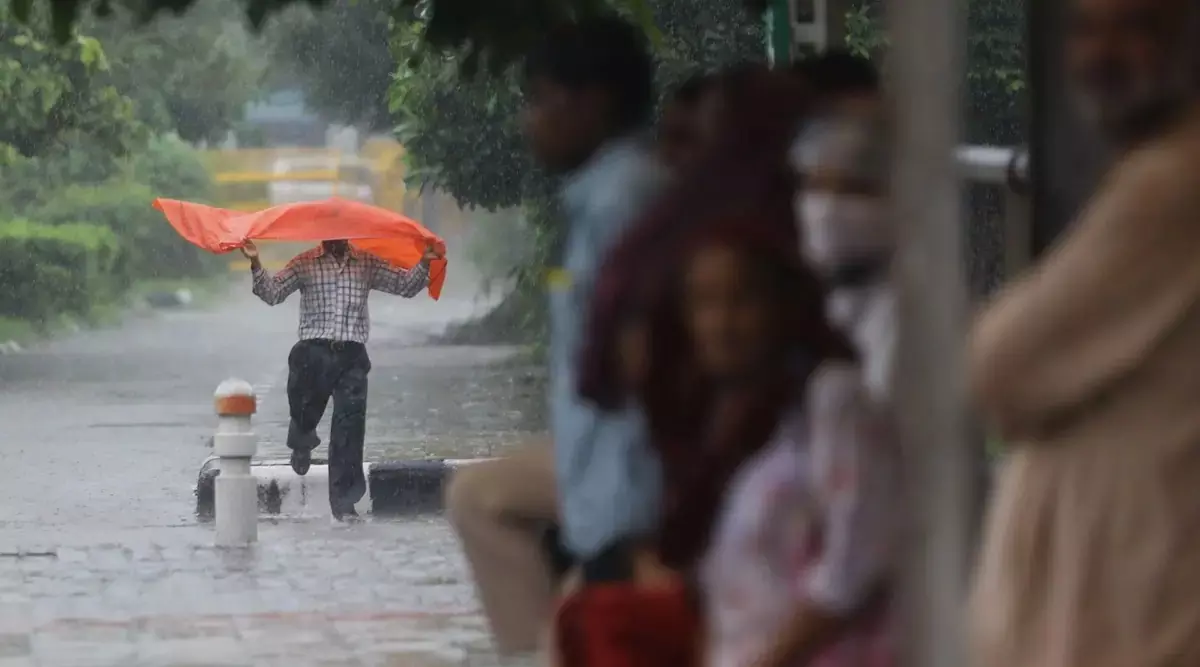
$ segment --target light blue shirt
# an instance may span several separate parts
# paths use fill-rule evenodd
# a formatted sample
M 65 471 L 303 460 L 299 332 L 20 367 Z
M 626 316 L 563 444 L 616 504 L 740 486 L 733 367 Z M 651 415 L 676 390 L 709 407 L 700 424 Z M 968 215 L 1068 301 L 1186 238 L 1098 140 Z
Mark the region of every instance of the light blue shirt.
M 568 229 L 561 270 L 552 273 L 550 281 L 551 344 L 550 349 L 550 402 L 561 516 L 561 533 L 566 549 L 579 559 L 593 556 L 617 539 L 646 536 L 657 528 L 662 494 L 661 466 L 655 451 L 650 446 L 641 411 L 631 407 L 620 413 L 604 413 L 578 396 L 578 356 L 581 352 L 585 322 L 600 264 L 616 241 L 662 187 L 667 177 L 663 169 L 634 139 L 624 139 L 607 144 L 565 182 L 561 195 Z

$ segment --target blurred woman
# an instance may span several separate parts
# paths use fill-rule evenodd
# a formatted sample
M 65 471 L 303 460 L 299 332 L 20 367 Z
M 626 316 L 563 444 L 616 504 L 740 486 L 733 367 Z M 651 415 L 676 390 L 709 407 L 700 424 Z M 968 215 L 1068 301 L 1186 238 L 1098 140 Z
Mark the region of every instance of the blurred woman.
M 795 400 L 762 450 L 740 469 L 731 486 L 701 571 L 708 604 L 709 664 L 715 667 L 811 665 L 826 667 L 872 667 L 895 664 L 890 595 L 900 495 L 898 450 L 891 424 L 889 399 L 894 340 L 894 297 L 888 277 L 894 243 L 892 228 L 884 214 L 885 175 L 884 142 L 870 97 L 879 93 L 869 78 L 853 90 L 855 106 L 839 106 L 836 91 L 828 94 L 792 147 L 791 164 L 800 179 L 793 208 L 800 235 L 798 248 L 830 290 L 825 306 L 830 325 L 845 333 L 855 349 L 857 364 L 835 356 L 813 368 L 802 394 Z M 762 261 L 758 255 L 747 255 L 745 261 Z M 749 298 L 730 295 L 734 303 Z
M 679 275 L 692 238 L 720 221 L 747 220 L 776 227 L 796 247 L 791 207 L 792 177 L 786 163 L 787 147 L 804 105 L 792 80 L 760 68 L 745 68 L 719 77 L 707 95 L 737 93 L 721 103 L 719 140 L 704 143 L 704 153 L 681 171 L 665 196 L 643 216 L 604 262 L 599 275 L 581 367 L 580 394 L 604 410 L 618 411 L 633 403 L 655 412 L 655 448 L 671 459 L 669 508 L 647 508 L 647 512 L 669 511 L 671 518 L 662 522 L 661 534 L 648 542 L 622 544 L 585 567 L 558 615 L 560 662 L 566 665 L 697 665 L 701 616 L 688 581 L 704 550 L 704 537 L 720 503 L 719 493 L 747 453 L 741 451 L 702 453 L 705 432 L 678 428 L 697 424 L 693 390 L 701 388 L 683 371 L 693 366 L 677 304 Z
M 707 416 L 695 446 L 733 476 L 709 478 L 707 488 L 684 487 L 674 519 L 704 509 L 717 499 L 720 508 L 713 517 L 694 516 L 690 539 L 705 549 L 698 569 L 706 613 L 706 663 L 715 667 L 816 665 L 866 667 L 892 665 L 888 596 L 897 496 L 897 467 L 885 415 L 866 394 L 852 348 L 824 316 L 824 295 L 816 277 L 803 267 L 797 252 L 775 228 L 739 223 L 704 236 L 692 252 L 683 274 L 683 316 L 702 384 L 709 387 L 697 405 Z M 739 466 L 728 465 L 733 458 L 745 458 Z

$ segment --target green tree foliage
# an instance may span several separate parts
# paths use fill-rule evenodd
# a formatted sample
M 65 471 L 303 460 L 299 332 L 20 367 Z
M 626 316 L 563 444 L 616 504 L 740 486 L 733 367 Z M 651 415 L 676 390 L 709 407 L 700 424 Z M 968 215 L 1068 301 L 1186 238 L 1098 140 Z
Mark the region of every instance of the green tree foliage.
M 388 90 L 395 67 L 389 49 L 391 0 L 333 0 L 332 4 L 319 9 L 299 8 L 283 13 L 267 31 L 273 48 L 274 75 L 296 81 L 304 91 L 306 104 L 329 120 L 373 131 L 384 131 L 391 128 L 388 97 Z
M 967 4 L 966 86 L 964 90 L 966 142 L 980 144 L 1012 145 L 1024 142 L 1027 110 L 1027 42 L 1025 24 L 1026 0 L 970 0 Z M 849 46 L 859 54 L 881 60 L 887 45 L 881 0 L 864 0 L 850 11 L 847 22 Z
M 513 207 L 529 198 L 544 194 L 548 189 L 546 182 L 531 160 L 520 133 L 520 84 L 514 72 L 506 71 L 497 75 L 462 76 L 459 70 L 460 56 L 429 54 L 423 44 L 424 24 L 414 22 L 396 25 L 393 42 L 395 59 L 399 64 L 391 90 L 391 104 L 398 120 L 397 135 L 407 150 L 411 180 L 422 185 L 430 185 L 443 190 L 467 207 L 480 207 L 490 210 Z
M 25 24 L 14 22 L 5 7 L 0 4 L 0 100 L 4 100 L 4 113 L 0 115 L 0 167 L 11 164 L 19 157 L 34 157 L 55 151 L 81 139 L 112 154 L 123 154 L 143 137 L 142 127 L 134 119 L 132 102 L 114 85 L 108 60 L 100 41 L 78 33 L 62 44 L 49 39 L 48 33 L 37 19 Z
M 6 332 L 15 321 L 32 328 L 50 325 L 59 317 L 86 318 L 123 296 L 133 282 L 150 278 L 187 278 L 205 275 L 218 266 L 209 256 L 181 239 L 149 204 L 155 195 L 205 200 L 211 190 L 211 178 L 192 147 L 168 133 L 178 129 L 195 137 L 222 132 L 254 90 L 239 74 L 253 74 L 244 55 L 220 42 L 230 34 L 219 12 L 164 27 L 165 19 L 134 33 L 115 29 L 116 23 L 92 26 L 98 33 L 76 34 L 62 44 L 52 39 L 43 21 L 18 22 L 0 4 L 0 99 L 6 104 L 0 126 L 0 316 Z M 195 114 L 174 113 L 194 105 Z
M 1024 19 L 1027 0 L 968 0 L 967 11 L 966 76 L 964 90 L 964 140 L 970 144 L 1019 145 L 1026 142 L 1027 106 L 1026 58 L 1028 53 Z M 969 184 L 966 189 L 966 202 L 970 217 L 967 233 L 968 246 L 966 250 L 971 288 L 975 294 L 982 295 L 999 285 L 1003 278 L 1004 228 L 1002 190 L 993 186 Z M 863 55 L 880 57 L 886 47 L 880 0 L 865 0 L 850 13 L 848 24 L 850 46 Z
M 966 138 L 969 142 L 1007 145 L 1025 143 L 1027 122 L 1027 40 L 1025 18 L 1027 0 L 972 0 L 968 6 L 966 107 Z
M 761 61 L 765 59 L 765 38 L 763 22 L 744 8 L 740 3 L 720 0 L 649 0 L 653 23 L 660 29 L 661 38 L 657 42 L 657 53 L 659 65 L 657 80 L 664 91 L 669 90 L 696 73 L 715 71 L 732 64 L 749 61 Z
M 148 185 L 157 197 L 165 197 L 203 202 L 209 200 L 213 193 L 212 175 L 195 150 L 185 143 L 170 136 L 161 136 L 153 139 L 127 163 L 124 175 L 126 179 Z
M 133 100 L 137 117 L 156 132 L 175 132 L 188 141 L 220 141 L 241 117 L 246 104 L 258 97 L 268 61 L 263 51 L 263 40 L 251 34 L 234 0 L 208 0 L 192 8 L 183 16 L 161 15 L 142 25 L 129 9 L 119 9 L 109 19 L 85 21 L 86 27 L 104 46 L 110 68 L 110 79 L 116 88 Z
M 0 291 L 0 317 L 27 320 L 43 326 L 57 315 L 88 316 L 94 303 L 111 299 L 119 288 L 119 276 L 123 271 L 123 252 L 116 236 L 103 226 L 79 223 L 52 226 L 19 219 L 0 221 L 0 283 L 6 288 Z
M 420 20 L 395 24 L 392 45 L 398 67 L 391 90 L 392 107 L 398 118 L 398 136 L 407 148 L 414 178 L 447 192 L 465 206 L 493 209 L 511 207 L 548 193 L 548 183 L 531 162 L 519 129 L 521 94 L 518 73 L 511 68 L 495 73 L 463 74 L 463 61 L 471 56 L 465 53 L 443 54 L 429 51 L 428 24 Z M 721 0 L 652 0 L 649 5 L 652 23 L 657 26 L 658 84 L 667 91 L 688 76 L 736 62 L 763 59 L 762 24 L 738 5 Z
M 624 8 L 648 26 L 651 13 L 648 0 L 393 0 L 390 13 L 395 16 L 408 15 L 421 10 L 428 18 L 428 29 L 425 34 L 428 45 L 435 51 L 463 51 L 469 55 L 464 62 L 470 69 L 485 59 L 494 71 L 498 71 L 525 52 L 529 45 L 553 25 L 565 19 L 576 18 L 607 10 L 614 5 Z M 87 0 L 11 0 L 14 13 L 22 22 L 35 12 L 35 7 L 48 7 L 55 33 L 62 42 L 68 40 L 74 25 L 86 17 L 88 8 L 94 8 L 94 14 L 104 19 L 122 9 L 128 9 L 145 22 L 165 12 L 180 14 L 196 4 L 196 0 L 99 0 L 93 3 Z M 245 17 L 254 28 L 262 28 L 269 16 L 298 5 L 320 9 L 330 4 L 330 0 L 238 0 Z

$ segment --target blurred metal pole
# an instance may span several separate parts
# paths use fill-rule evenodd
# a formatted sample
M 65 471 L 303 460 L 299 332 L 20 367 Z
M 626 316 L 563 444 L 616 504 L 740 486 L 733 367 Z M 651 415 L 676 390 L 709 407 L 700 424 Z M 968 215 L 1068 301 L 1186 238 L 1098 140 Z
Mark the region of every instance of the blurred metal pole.
M 892 214 L 901 232 L 896 276 L 900 294 L 896 408 L 903 439 L 910 520 L 906 528 L 900 590 L 904 667 L 964 667 L 964 602 L 980 478 L 966 420 L 963 356 L 967 294 L 963 255 L 961 188 L 956 153 L 960 125 L 965 25 L 961 0 L 891 0 L 887 6 L 891 47 L 887 69 L 895 123 Z

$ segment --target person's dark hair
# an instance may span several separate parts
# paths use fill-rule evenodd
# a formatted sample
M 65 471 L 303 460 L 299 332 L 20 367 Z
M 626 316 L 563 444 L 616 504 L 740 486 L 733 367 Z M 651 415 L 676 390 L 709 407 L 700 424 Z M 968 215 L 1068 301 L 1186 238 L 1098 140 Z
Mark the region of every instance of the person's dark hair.
M 856 357 L 852 344 L 826 317 L 824 284 L 800 258 L 794 219 L 776 216 L 771 210 L 750 210 L 747 217 L 701 222 L 693 238 L 675 258 L 674 276 L 678 279 L 690 255 L 708 244 L 735 249 L 753 262 L 763 287 L 770 290 L 780 346 L 775 361 L 756 381 L 743 387 L 743 411 L 729 429 L 713 433 L 709 424 L 696 420 L 695 415 L 711 414 L 721 389 L 698 368 L 678 297 L 660 307 L 651 318 L 649 381 L 640 396 L 653 442 L 661 457 L 668 499 L 659 526 L 658 555 L 667 566 L 686 569 L 694 565 L 706 549 L 715 521 L 734 474 L 768 443 L 785 411 L 802 396 L 810 373 L 825 360 L 853 361 Z
M 667 99 L 672 103 L 688 107 L 692 107 L 700 103 L 704 96 L 714 88 L 717 78 L 711 74 L 699 74 L 689 78 L 673 90 Z
M 616 340 L 620 322 L 652 306 L 665 282 L 663 273 L 669 273 L 667 257 L 681 251 L 685 239 L 692 236 L 701 221 L 719 218 L 755 217 L 773 221 L 787 233 L 794 233 L 793 204 L 795 178 L 787 159 L 796 125 L 806 108 L 804 93 L 788 76 L 754 65 L 745 65 L 715 76 L 711 84 L 729 97 L 718 119 L 718 140 L 695 165 L 644 211 L 607 256 L 593 295 L 587 344 L 581 360 L 580 393 L 603 409 L 616 410 L 624 401 L 624 389 L 617 377 Z
M 854 359 L 853 347 L 825 315 L 824 285 L 801 258 L 793 201 L 795 181 L 786 157 L 797 123 L 806 107 L 804 93 L 788 75 L 758 67 L 730 71 L 720 77 L 721 94 L 728 96 L 717 122 L 722 139 L 637 220 L 605 260 L 593 296 L 579 374 L 579 394 L 603 410 L 618 410 L 632 397 L 644 410 L 651 441 L 661 456 L 666 496 L 656 548 L 665 564 L 683 569 L 693 567 L 706 546 L 726 489 L 734 472 L 768 441 L 783 411 L 794 403 L 806 380 L 804 370 L 794 371 L 784 359 L 751 388 L 746 412 L 729 434 L 710 434 L 708 423 L 695 417 L 711 410 L 717 388 L 697 367 L 678 293 L 678 279 L 697 244 L 715 242 L 737 247 L 754 257 L 775 289 L 779 330 L 785 337 L 783 354 L 811 360 Z M 613 370 L 620 367 L 616 343 L 624 316 L 632 310 L 645 323 L 650 357 L 645 382 L 631 391 Z
M 880 76 L 876 67 L 867 59 L 843 50 L 833 49 L 797 64 L 793 70 L 815 94 L 821 97 L 827 97 L 851 94 L 869 94 L 878 93 L 881 88 Z
M 747 62 L 735 65 L 719 73 L 712 84 L 720 100 L 715 146 L 710 152 L 724 154 L 719 159 L 728 163 L 735 153 L 746 155 L 750 153 L 765 155 L 782 165 L 786 164 L 786 153 L 792 137 L 809 106 L 808 91 L 793 78 L 772 70 L 760 63 Z
M 536 78 L 542 78 L 571 89 L 579 89 L 593 86 L 602 88 L 612 94 L 614 121 L 624 129 L 648 122 L 654 105 L 653 65 L 645 35 L 632 24 L 616 16 L 601 16 L 561 25 L 553 30 L 527 56 L 524 65 L 524 75 L 527 82 Z

